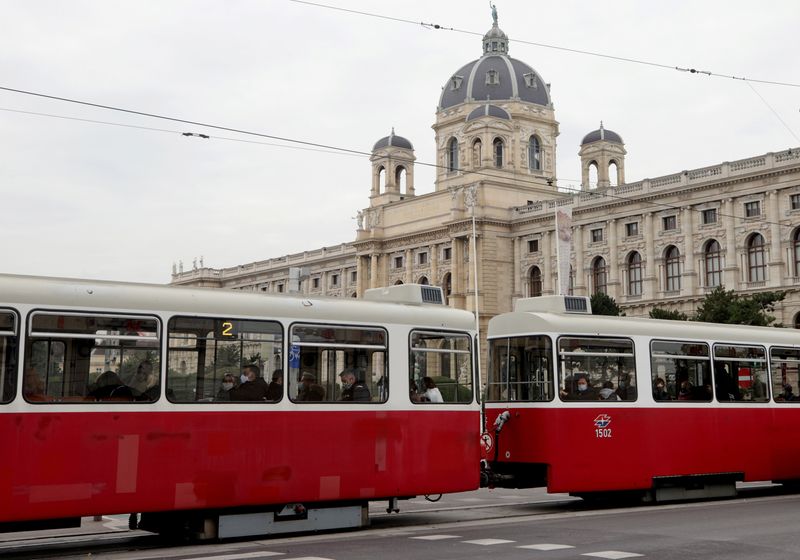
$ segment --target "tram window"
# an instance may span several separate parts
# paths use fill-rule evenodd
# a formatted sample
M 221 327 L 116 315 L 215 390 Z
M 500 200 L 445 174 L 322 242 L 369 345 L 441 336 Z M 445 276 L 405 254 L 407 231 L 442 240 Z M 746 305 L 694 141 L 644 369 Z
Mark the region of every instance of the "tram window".
M 289 385 L 288 392 L 293 402 L 357 403 L 382 403 L 388 399 L 388 371 L 387 334 L 384 329 L 375 327 L 358 327 L 311 324 L 295 324 L 290 329 Z
M 772 379 L 773 397 L 776 402 L 795 402 L 800 403 L 800 373 L 800 348 L 784 348 L 774 347 L 770 349 L 770 367 L 772 374 Z
M 559 393 L 562 400 L 570 401 L 579 400 L 626 401 L 635 401 L 637 397 L 637 388 L 635 367 L 634 346 L 630 339 L 618 338 L 595 338 L 562 336 L 558 340 L 559 364 Z
M 434 403 L 440 394 L 442 403 L 469 403 L 473 401 L 473 374 L 470 336 L 466 334 L 421 330 L 411 332 L 410 338 L 409 377 L 409 393 L 413 403 Z
M 240 320 L 228 318 L 188 317 L 179 316 L 170 319 L 168 326 L 167 381 L 167 397 L 173 403 L 277 402 L 282 396 L 283 331 L 281 325 L 274 321 Z M 247 370 L 255 378 L 243 384 L 240 377 Z M 277 377 L 281 386 L 270 385 L 273 377 Z
M 695 401 L 710 402 L 713 396 L 710 355 L 708 345 L 703 343 L 680 341 L 665 341 L 655 340 L 650 343 L 653 398 L 657 401 Z M 664 389 L 658 389 L 663 383 Z
M 159 324 L 155 317 L 116 315 L 73 314 L 52 312 L 34 312 L 30 320 L 30 333 L 26 344 L 23 380 L 23 395 L 28 402 L 151 402 L 158 399 L 160 362 Z
M 764 380 L 767 376 L 767 366 L 766 353 L 764 347 L 725 345 L 716 344 L 714 348 L 714 374 L 716 397 L 719 402 L 767 402 L 769 398 L 767 384 Z
M 16 386 L 17 356 L 18 341 L 17 320 L 16 314 L 10 311 L 0 310 L 0 404 L 10 403 L 15 396 Z
M 489 357 L 490 367 L 488 385 L 488 401 L 551 401 L 554 397 L 554 390 L 552 360 L 552 343 L 548 336 L 528 336 L 494 339 L 489 341 Z

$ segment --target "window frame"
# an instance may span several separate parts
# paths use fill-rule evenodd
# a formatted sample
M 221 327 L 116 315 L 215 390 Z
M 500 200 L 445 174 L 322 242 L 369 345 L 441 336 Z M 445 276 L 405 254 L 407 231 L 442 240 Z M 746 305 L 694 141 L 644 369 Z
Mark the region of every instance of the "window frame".
M 383 350 L 383 372 L 380 378 L 384 379 L 383 389 L 377 392 L 381 400 L 376 401 L 338 400 L 329 400 L 326 392 L 326 398 L 319 401 L 307 401 L 297 400 L 297 395 L 290 394 L 299 388 L 300 379 L 293 385 L 292 376 L 295 369 L 298 376 L 302 375 L 303 365 L 293 368 L 287 357 L 284 377 L 285 381 L 285 394 L 291 403 L 302 406 L 313 405 L 330 405 L 339 406 L 343 405 L 366 406 L 370 405 L 385 406 L 389 400 L 390 394 L 390 339 L 388 329 L 384 326 L 369 324 L 362 324 L 320 323 L 305 321 L 295 321 L 289 324 L 285 332 L 287 348 L 291 350 L 295 345 L 299 348 L 303 347 L 345 351 L 349 349 L 360 350 Z M 309 327 L 319 329 L 324 329 L 383 332 L 385 345 L 363 344 L 354 344 L 331 342 L 300 342 L 294 341 L 294 330 L 298 327 Z M 335 387 L 338 373 L 336 373 L 332 379 Z M 374 393 L 370 392 L 371 398 Z
M 761 201 L 758 200 L 754 201 L 747 201 L 743 203 L 743 207 L 744 213 L 745 218 L 756 218 L 762 216 L 761 209 Z
M 752 283 L 759 282 L 766 282 L 767 276 L 766 243 L 763 235 L 759 233 L 753 233 L 748 237 L 746 250 L 747 260 L 748 282 Z M 761 243 L 755 244 L 755 240 L 760 240 Z
M 705 385 L 706 380 L 712 385 L 712 393 L 708 399 L 691 398 L 679 399 L 679 381 L 675 372 L 676 378 L 672 385 L 674 397 L 668 400 L 653 400 L 657 403 L 665 402 L 670 403 L 710 403 L 714 401 L 713 388 L 714 384 L 713 369 L 713 351 L 708 342 L 700 340 L 683 340 L 652 338 L 648 346 L 651 390 L 654 386 L 655 380 L 661 377 L 657 373 L 655 361 L 660 357 L 664 359 L 683 360 L 691 362 L 707 362 L 707 379 L 703 380 Z M 654 345 L 659 343 L 701 346 L 706 350 L 706 355 L 659 353 L 654 353 Z M 665 383 L 665 387 L 669 388 L 669 382 L 666 375 L 662 379 Z M 687 381 L 689 375 L 687 370 Z
M 674 215 L 662 216 L 662 231 L 673 231 L 677 229 L 677 215 L 673 214 Z
M 681 278 L 682 274 L 681 269 L 681 256 L 679 248 L 675 245 L 671 245 L 665 250 L 664 261 L 664 288 L 666 292 L 675 293 L 680 292 L 681 288 Z
M 559 400 L 564 403 L 581 402 L 603 403 L 601 407 L 608 403 L 630 403 L 639 401 L 639 387 L 636 363 L 636 345 L 632 337 L 609 335 L 591 335 L 566 333 L 558 336 L 553 347 L 556 364 L 556 389 L 559 393 Z M 564 356 L 573 356 L 585 358 L 599 358 L 604 357 L 629 359 L 634 371 L 627 371 L 628 379 L 632 377 L 635 382 L 633 386 L 634 398 L 619 401 L 596 399 L 587 400 L 566 398 L 566 380 L 568 376 L 563 370 Z M 566 339 L 587 340 L 604 341 L 602 340 L 623 341 L 630 343 L 631 352 L 617 352 L 561 351 L 561 342 Z M 585 373 L 589 382 L 591 379 L 591 371 L 581 372 Z M 578 374 L 570 373 L 574 378 Z M 619 379 L 619 370 L 616 377 Z M 592 389 L 599 390 L 596 386 Z M 562 380 L 565 381 L 562 387 Z M 631 389 L 630 384 L 627 389 Z M 615 391 L 619 390 L 619 385 Z
M 91 356 L 87 368 L 86 391 L 84 395 L 63 395 L 54 398 L 47 394 L 47 385 L 49 374 L 45 375 L 45 390 L 42 400 L 32 400 L 25 394 L 24 387 L 21 393 L 24 401 L 35 406 L 44 405 L 125 405 L 140 405 L 148 406 L 160 400 L 164 394 L 164 384 L 165 380 L 163 357 L 164 346 L 162 317 L 156 314 L 103 311 L 60 310 L 49 308 L 36 308 L 30 310 L 26 316 L 25 343 L 22 353 L 23 372 L 30 367 L 29 352 L 37 341 L 47 341 L 48 345 L 59 340 L 67 348 L 67 341 L 80 340 L 126 341 L 130 342 L 146 340 L 155 342 L 156 346 L 150 350 L 155 351 L 158 358 L 157 379 L 159 391 L 155 399 L 149 400 L 90 400 L 89 379 L 91 372 Z M 134 320 L 146 319 L 154 321 L 156 329 L 154 336 L 116 335 L 42 331 L 34 332 L 33 322 L 36 316 L 99 318 L 110 318 Z M 134 346 L 126 347 L 120 344 L 120 354 L 119 371 L 115 373 L 119 376 L 124 363 L 124 349 L 138 349 Z M 104 348 L 93 344 L 90 354 L 97 348 Z M 125 382 L 124 386 L 131 388 Z
M 781 364 L 795 363 L 795 368 L 794 383 L 787 383 L 794 387 L 800 386 L 800 348 L 776 345 L 769 348 L 768 356 L 771 385 L 771 402 L 780 404 L 791 403 L 795 403 L 800 404 L 800 396 L 796 395 L 790 400 L 786 400 L 784 394 L 777 391 L 779 387 L 783 390 L 788 380 L 786 374 L 785 368 L 781 367 Z M 777 359 L 772 355 L 776 351 L 784 351 L 796 353 L 798 357 L 794 360 L 784 359 Z
M 11 331 L 0 331 L 0 338 L 11 338 L 13 342 L 9 350 L 7 366 L 0 362 L 0 405 L 6 405 L 14 402 L 20 385 L 18 372 L 20 360 L 21 340 L 21 320 L 19 312 L 15 309 L 8 307 L 0 307 L 0 314 L 7 314 L 11 316 L 13 320 Z
M 710 239 L 705 245 L 703 252 L 703 260 L 705 271 L 705 287 L 717 287 L 722 285 L 722 270 L 721 247 L 719 243 L 716 239 Z M 711 250 L 712 246 L 716 246 L 716 250 Z
M 712 347 L 712 352 L 714 391 L 715 401 L 722 404 L 736 403 L 755 404 L 768 404 L 770 401 L 770 381 L 769 354 L 765 345 L 753 344 L 747 344 L 728 342 L 715 342 Z M 763 363 L 763 375 L 767 377 L 767 381 L 761 380 L 761 382 L 764 386 L 765 394 L 764 400 L 755 401 L 742 398 L 729 400 L 721 400 L 718 389 L 719 385 L 717 378 L 717 362 L 740 363 L 754 363 L 758 362 Z M 755 358 L 742 358 L 723 356 L 717 357 L 717 349 L 722 347 L 753 349 L 761 350 L 763 354 L 763 359 Z M 737 392 L 741 391 L 741 381 L 739 378 L 739 373 L 737 370 L 737 378 L 735 381 L 731 376 L 731 381 L 735 383 Z M 728 375 L 733 375 L 729 371 Z
M 628 296 L 641 296 L 643 292 L 643 270 L 641 254 L 637 251 L 633 251 L 628 257 L 627 263 L 628 269 Z
M 703 225 L 717 224 L 718 220 L 718 215 L 717 208 L 709 208 L 701 210 L 701 220 Z
M 626 237 L 634 237 L 639 236 L 639 221 L 634 221 L 632 222 L 627 222 L 625 225 Z
M 556 360 L 554 351 L 555 345 L 551 336 L 547 334 L 538 333 L 513 336 L 503 336 L 486 340 L 488 344 L 489 365 L 490 369 L 486 389 L 486 402 L 534 402 L 539 403 L 552 402 L 556 399 L 557 385 L 555 378 L 555 364 Z M 499 372 L 501 381 L 493 382 L 495 342 L 505 341 L 506 356 L 510 356 L 511 340 L 520 339 L 527 341 L 533 338 L 544 339 L 549 346 L 547 355 L 548 363 L 548 370 L 544 375 L 545 379 L 539 382 L 533 381 L 517 381 L 512 383 L 519 386 L 526 384 L 534 385 L 538 383 L 542 386 L 551 388 L 545 399 L 521 398 L 513 398 L 517 391 L 512 390 L 512 384 L 509 364 L 504 372 Z M 505 388 L 507 396 L 505 399 L 499 398 L 489 398 L 493 386 L 498 387 L 500 394 Z M 519 371 L 516 378 L 521 379 Z
M 408 354 L 408 362 L 409 402 L 414 405 L 431 406 L 456 405 L 460 406 L 471 405 L 477 401 L 480 384 L 476 377 L 476 365 L 474 349 L 474 341 L 469 332 L 452 330 L 422 327 L 409 329 L 407 340 Z M 470 374 L 469 378 L 471 398 L 467 401 L 457 401 L 437 403 L 419 401 L 414 401 L 411 397 L 411 382 L 414 378 L 414 369 L 416 362 L 413 355 L 415 351 L 420 353 L 455 354 L 468 355 Z M 412 343 L 414 334 L 422 334 L 466 338 L 468 346 L 467 350 L 443 350 L 432 348 L 416 350 Z M 455 394 L 457 399 L 459 386 L 464 387 L 455 379 Z M 417 387 L 419 395 L 420 387 Z

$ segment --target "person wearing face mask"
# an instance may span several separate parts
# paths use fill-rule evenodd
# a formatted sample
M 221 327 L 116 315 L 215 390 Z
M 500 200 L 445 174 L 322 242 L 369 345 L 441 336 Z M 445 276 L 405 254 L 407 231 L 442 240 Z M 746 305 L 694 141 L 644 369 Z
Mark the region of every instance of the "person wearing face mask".
M 221 386 L 215 398 L 216 401 L 231 401 L 231 391 L 235 386 L 235 379 L 233 374 L 228 373 L 223 376 Z
M 368 402 L 372 399 L 369 390 L 365 384 L 358 381 L 354 369 L 350 368 L 341 372 L 340 376 L 342 388 L 341 395 L 339 400 L 344 401 L 364 401 Z
M 665 388 L 665 381 L 659 377 L 654 380 L 653 386 L 653 396 L 654 400 L 658 401 L 671 400 L 669 394 Z
M 251 364 L 243 367 L 241 377 L 240 375 L 241 385 L 230 390 L 230 396 L 232 401 L 262 401 L 267 400 L 268 385 L 260 374 L 260 367 Z
M 589 384 L 588 375 L 584 373 L 580 373 L 575 376 L 575 391 L 567 397 L 571 400 L 597 400 L 597 394 L 593 387 Z

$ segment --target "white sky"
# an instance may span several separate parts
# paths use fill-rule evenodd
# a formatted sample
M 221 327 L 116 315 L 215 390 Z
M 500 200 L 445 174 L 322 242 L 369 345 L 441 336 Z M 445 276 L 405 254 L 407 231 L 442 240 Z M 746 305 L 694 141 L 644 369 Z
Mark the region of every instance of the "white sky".
M 392 128 L 413 142 L 418 161 L 435 162 L 433 123 L 441 87 L 458 68 L 481 55 L 480 37 L 339 12 L 282 0 L 224 1 L 4 1 L 0 5 L 0 85 L 364 151 Z M 186 269 L 202 254 L 206 266 L 225 267 L 353 240 L 356 210 L 368 206 L 371 167 L 367 158 L 330 154 L 47 118 L 0 110 L 0 272 L 168 283 L 172 264 L 182 258 Z M 797 140 L 746 83 L 649 67 L 514 43 L 515 38 L 745 77 L 800 83 L 797 27 L 800 5 L 796 0 L 671 2 L 561 0 L 548 2 L 496 0 L 500 26 L 511 38 L 510 55 L 531 64 L 550 84 L 559 125 L 558 184 L 578 184 L 580 176 L 578 149 L 581 137 L 602 121 L 626 141 L 626 177 L 629 182 L 798 146 Z M 484 33 L 492 26 L 486 1 L 396 1 L 328 0 L 342 7 Z M 237 135 L 0 91 L 0 109 L 13 109 L 229 137 Z M 753 84 L 796 135 L 800 135 L 800 88 Z M 416 166 L 417 193 L 433 191 L 433 170 Z

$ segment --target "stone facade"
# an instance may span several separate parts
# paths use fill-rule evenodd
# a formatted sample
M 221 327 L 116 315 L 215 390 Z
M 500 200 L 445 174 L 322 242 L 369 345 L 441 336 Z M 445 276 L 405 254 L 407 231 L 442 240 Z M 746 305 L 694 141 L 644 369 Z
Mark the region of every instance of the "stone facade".
M 368 288 L 400 283 L 429 283 L 443 286 L 450 306 L 475 310 L 476 282 L 482 333 L 491 316 L 511 310 L 515 299 L 532 295 L 558 293 L 555 209 L 569 206 L 572 212 L 571 291 L 578 296 L 606 291 L 632 316 L 644 316 L 657 305 L 690 313 L 715 284 L 744 293 L 781 289 L 787 291 L 787 298 L 777 311 L 778 320 L 789 326 L 800 324 L 800 149 L 792 149 L 625 184 L 625 149 L 621 136 L 603 127 L 586 135 L 579 151 L 583 181 L 581 192 L 563 193 L 556 186 L 556 139 L 559 131 L 548 86 L 532 68 L 507 56 L 507 40 L 496 24 L 483 40 L 484 56 L 461 69 L 445 83 L 433 127 L 436 137 L 438 170 L 434 192 L 417 195 L 414 186 L 414 151 L 410 141 L 393 133 L 375 143 L 368 206 L 359 212 L 357 236 L 353 242 L 221 269 L 203 267 L 173 272 L 172 283 L 275 293 L 295 290 L 314 296 L 358 297 Z M 597 184 L 590 184 L 590 170 L 595 168 Z M 293 269 L 303 271 L 298 280 L 290 278 Z

